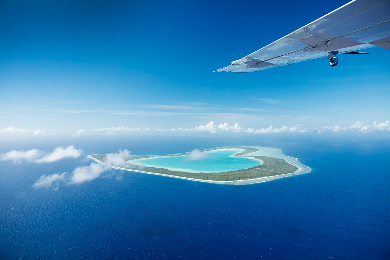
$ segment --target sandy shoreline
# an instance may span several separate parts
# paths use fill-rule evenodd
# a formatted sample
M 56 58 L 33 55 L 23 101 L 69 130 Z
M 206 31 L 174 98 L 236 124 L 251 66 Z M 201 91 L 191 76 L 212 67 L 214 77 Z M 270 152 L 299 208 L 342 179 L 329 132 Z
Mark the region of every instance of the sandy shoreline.
M 219 181 L 198 179 L 192 178 L 173 175 L 158 173 L 139 170 L 131 169 L 115 166 L 111 166 L 111 168 L 121 170 L 133 172 L 137 172 L 146 174 L 163 176 L 168 177 L 187 180 L 199 182 L 218 184 L 239 185 L 246 185 L 258 183 L 266 182 L 278 179 L 307 173 L 311 171 L 310 167 L 302 165 L 297 159 L 289 156 L 284 155 L 280 149 L 277 149 L 281 155 L 293 159 L 297 165 L 291 163 L 285 159 L 284 160 L 289 164 L 299 168 L 295 172 L 291 173 L 284 174 L 272 176 L 267 176 L 258 178 L 242 180 L 226 181 Z M 92 157 L 92 155 L 88 155 L 87 158 L 89 158 L 100 164 L 106 165 L 103 162 Z M 215 151 L 222 150 L 243 150 L 245 149 L 225 148 L 220 148 L 209 152 Z M 303 170 L 303 167 L 300 167 L 301 165 L 309 169 L 307 170 Z M 259 160 L 252 157 L 245 157 L 250 159 Z M 251 147 L 254 148 L 259 149 L 259 147 Z M 233 156 L 240 152 L 238 152 L 231 156 Z M 185 156 L 184 154 L 179 156 Z M 170 156 L 175 156 L 173 155 L 167 155 Z M 165 157 L 163 156 L 157 156 L 160 157 Z M 247 146 L 250 147 L 252 146 Z M 271 148 L 274 149 L 276 148 Z

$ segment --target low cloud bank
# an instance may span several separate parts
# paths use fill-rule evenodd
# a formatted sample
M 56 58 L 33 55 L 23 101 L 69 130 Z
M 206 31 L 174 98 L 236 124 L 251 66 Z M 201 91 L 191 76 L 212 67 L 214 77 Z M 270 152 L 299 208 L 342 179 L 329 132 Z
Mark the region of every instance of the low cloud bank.
M 344 127 L 336 125 L 337 126 L 327 126 L 319 128 L 317 128 L 318 133 L 329 132 L 355 132 L 368 133 L 383 132 L 390 131 L 390 121 L 386 121 L 382 123 L 377 124 L 376 120 L 373 125 L 364 125 L 362 122 L 358 121 L 356 123 L 350 126 Z
M 203 152 L 199 151 L 201 150 L 196 149 L 192 151 L 188 154 L 187 159 L 188 160 L 192 160 L 190 161 L 197 160 L 201 160 L 207 157 L 207 153 Z
M 12 126 L 6 128 L 0 129 L 0 133 L 31 133 L 35 135 L 45 134 L 49 134 L 47 132 L 41 129 L 34 129 L 36 130 L 28 129 L 24 129 L 16 128 Z
M 333 125 L 318 127 L 304 127 L 300 125 L 294 125 L 289 127 L 285 125 L 279 127 L 275 127 L 272 125 L 268 127 L 254 128 L 249 127 L 247 128 L 242 127 L 237 123 L 230 125 L 226 123 L 215 124 L 214 121 L 210 121 L 209 123 L 190 128 L 182 128 L 184 127 L 166 129 L 158 128 L 141 128 L 121 126 L 119 127 L 111 127 L 87 130 L 88 129 L 82 129 L 76 130 L 76 134 L 72 135 L 72 137 L 77 137 L 85 133 L 99 133 L 110 136 L 125 132 L 208 132 L 213 134 L 218 133 L 224 133 L 228 132 L 237 133 L 264 134 L 293 133 L 311 133 L 318 132 L 316 133 L 333 132 L 354 132 L 367 133 L 386 132 L 390 132 L 390 121 L 386 121 L 381 123 L 374 122 L 373 125 L 366 125 L 359 121 L 352 125 L 348 126 Z M 43 134 L 49 134 L 45 131 L 40 129 L 33 130 L 29 129 L 20 129 L 11 126 L 0 130 L 0 133 L 31 133 L 36 135 Z
M 386 121 L 382 123 L 373 122 L 375 123 L 372 125 L 365 125 L 358 121 L 354 124 L 350 126 L 340 126 L 336 125 L 332 126 L 312 127 L 307 128 L 300 125 L 294 125 L 289 127 L 285 125 L 278 127 L 274 127 L 273 125 L 256 129 L 254 128 L 243 128 L 237 123 L 230 125 L 227 123 L 216 124 L 211 120 L 208 124 L 190 128 L 182 128 L 184 127 L 167 129 L 155 128 L 131 128 L 122 126 L 120 127 L 112 127 L 99 129 L 95 129 L 92 131 L 102 132 L 106 132 L 107 135 L 112 135 L 117 132 L 183 132 L 208 132 L 212 134 L 227 132 L 238 133 L 261 134 L 297 133 L 312 133 L 316 132 L 320 133 L 327 132 L 359 132 L 363 133 L 386 132 L 390 132 L 390 121 Z
M 309 128 L 305 128 L 299 125 L 288 127 L 282 124 L 282 127 L 278 128 L 271 125 L 270 127 L 257 129 L 251 128 L 244 128 L 240 127 L 238 123 L 231 125 L 224 123 L 217 126 L 213 121 L 212 121 L 207 124 L 198 126 L 198 127 L 186 129 L 182 128 L 175 130 L 178 131 L 205 131 L 209 132 L 213 134 L 219 132 L 249 133 L 258 134 L 267 134 L 290 133 L 309 133 L 316 132 L 320 133 L 327 132 L 358 132 L 363 133 L 386 132 L 390 132 L 390 121 L 386 121 L 382 123 L 378 123 L 376 122 L 372 125 L 365 125 L 361 122 L 357 121 L 354 125 L 344 127 L 336 125 L 334 126 L 329 126 Z
M 0 154 L 0 160 L 5 161 L 9 160 L 15 163 L 20 163 L 24 161 L 34 162 L 39 163 L 49 163 L 57 161 L 66 158 L 78 158 L 83 152 L 83 150 L 74 148 L 73 145 L 71 145 L 65 148 L 61 147 L 56 147 L 52 153 L 45 153 L 37 149 L 32 149 L 27 151 L 21 150 L 19 151 L 13 150 L 9 152 Z
M 132 132 L 137 131 L 149 131 L 152 129 L 148 128 L 136 128 L 132 127 L 132 128 L 122 126 L 120 127 L 111 127 L 98 129 L 94 129 L 93 131 L 98 132 L 111 132 L 128 131 Z
M 80 166 L 74 169 L 70 175 L 66 178 L 67 174 L 63 173 L 63 174 L 42 175 L 33 185 L 34 188 L 50 188 L 48 187 L 57 188 L 59 183 L 63 182 L 67 185 L 80 184 L 85 182 L 94 180 L 98 178 L 105 172 L 111 169 L 111 166 L 121 166 L 126 164 L 126 159 L 130 156 L 130 152 L 127 150 L 119 150 L 118 153 L 113 153 L 107 154 L 104 164 L 105 165 L 93 162 L 86 166 Z M 66 153 L 66 149 L 62 149 L 64 150 L 55 151 L 51 154 Z
M 308 130 L 300 127 L 298 126 L 288 127 L 284 125 L 280 128 L 275 128 L 271 125 L 270 127 L 266 128 L 255 129 L 253 128 L 243 128 L 237 123 L 233 125 L 229 125 L 228 123 L 219 124 L 218 126 L 212 121 L 205 125 L 206 126 L 202 125 L 191 129 L 184 129 L 180 128 L 183 130 L 198 131 L 206 131 L 211 133 L 224 132 L 244 133 L 263 134 L 277 133 L 290 132 L 307 132 Z

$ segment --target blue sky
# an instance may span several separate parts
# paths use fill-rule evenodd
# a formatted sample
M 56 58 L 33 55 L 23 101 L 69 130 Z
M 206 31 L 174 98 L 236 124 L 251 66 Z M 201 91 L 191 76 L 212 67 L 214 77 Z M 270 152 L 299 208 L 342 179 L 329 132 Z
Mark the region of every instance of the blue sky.
M 390 51 L 378 48 L 369 49 L 370 55 L 341 56 L 337 68 L 328 67 L 326 58 L 248 74 L 218 73 L 212 72 L 266 45 L 343 5 L 347 1 L 220 1 L 0 1 L 0 129 L 2 133 L 15 132 L 77 135 L 77 130 L 82 130 L 79 135 L 101 129 L 98 133 L 114 134 L 121 129 L 127 131 L 185 129 L 193 131 L 203 130 L 211 132 L 223 130 L 247 132 L 265 129 L 283 129 L 283 125 L 290 129 L 322 129 L 338 127 L 349 130 L 367 125 L 374 129 L 374 120 L 379 124 L 390 120 L 390 75 L 389 70 Z

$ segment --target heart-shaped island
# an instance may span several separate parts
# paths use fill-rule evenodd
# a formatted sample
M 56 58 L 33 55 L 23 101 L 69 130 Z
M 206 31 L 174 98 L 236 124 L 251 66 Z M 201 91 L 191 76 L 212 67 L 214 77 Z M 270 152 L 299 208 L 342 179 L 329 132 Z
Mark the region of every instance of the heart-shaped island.
M 310 168 L 298 162 L 297 159 L 282 154 L 280 150 L 275 148 L 254 146 L 235 146 L 233 147 L 225 147 L 213 148 L 200 151 L 196 149 L 191 152 L 165 155 L 129 156 L 124 165 L 114 165 L 110 164 L 111 168 L 117 169 L 171 177 L 203 182 L 222 184 L 250 184 L 268 181 L 276 179 L 310 172 Z M 99 163 L 107 165 L 106 160 L 106 155 L 102 154 L 97 154 L 87 156 Z

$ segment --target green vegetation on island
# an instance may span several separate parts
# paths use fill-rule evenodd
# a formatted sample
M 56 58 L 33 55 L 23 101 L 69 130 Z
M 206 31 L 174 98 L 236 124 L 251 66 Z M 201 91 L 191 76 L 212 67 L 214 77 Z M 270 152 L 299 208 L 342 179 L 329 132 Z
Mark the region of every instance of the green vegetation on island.
M 227 149 L 231 148 L 238 149 L 244 150 L 234 155 L 236 157 L 246 157 L 247 154 L 249 158 L 251 158 L 262 161 L 262 165 L 255 166 L 250 168 L 224 172 L 207 173 L 203 172 L 187 172 L 171 170 L 165 168 L 145 167 L 131 164 L 131 160 L 153 157 L 155 156 L 130 156 L 127 160 L 127 164 L 124 166 L 117 166 L 129 170 L 140 170 L 146 172 L 159 174 L 163 174 L 182 177 L 202 180 L 217 181 L 232 181 L 254 179 L 263 177 L 267 177 L 291 173 L 293 173 L 298 170 L 298 167 L 292 165 L 282 159 L 264 156 L 250 156 L 250 154 L 260 150 L 258 149 L 251 147 L 234 146 L 236 147 L 222 147 L 203 150 L 205 152 L 220 149 Z M 106 155 L 91 155 L 91 157 L 103 163 Z M 169 155 L 162 155 L 165 156 L 177 156 L 186 155 L 190 153 L 179 153 L 181 154 Z
M 146 167 L 142 169 L 143 171 L 170 175 L 183 177 L 196 179 L 216 181 L 228 181 L 245 180 L 278 175 L 284 174 L 291 173 L 295 172 L 298 168 L 288 163 L 284 160 L 270 157 L 260 156 L 253 157 L 264 162 L 260 165 L 246 169 L 244 169 L 233 171 L 222 172 L 212 173 L 202 173 L 204 172 L 194 173 L 186 172 L 169 170 L 164 168 Z

